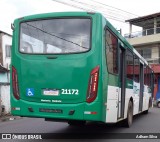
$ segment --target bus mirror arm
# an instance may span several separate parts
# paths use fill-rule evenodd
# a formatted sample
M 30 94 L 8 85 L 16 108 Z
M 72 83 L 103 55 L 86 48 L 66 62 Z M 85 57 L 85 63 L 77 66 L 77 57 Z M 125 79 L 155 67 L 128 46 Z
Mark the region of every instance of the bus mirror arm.
M 11 28 L 14 32 L 15 27 L 13 23 L 11 23 Z

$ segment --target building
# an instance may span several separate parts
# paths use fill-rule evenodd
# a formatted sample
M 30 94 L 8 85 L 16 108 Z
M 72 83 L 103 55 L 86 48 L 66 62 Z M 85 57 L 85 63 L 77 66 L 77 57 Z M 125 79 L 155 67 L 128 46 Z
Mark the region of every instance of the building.
M 0 64 L 4 66 L 3 67 L 7 68 L 8 70 L 10 65 L 11 59 L 11 50 L 12 40 L 12 36 L 9 34 L 2 31 L 0 31 Z
M 10 71 L 11 54 L 12 37 L 10 34 L 9 34 L 2 31 L 0 31 L 0 114 L 1 116 L 1 112 L 4 111 L 4 113 L 9 113 L 10 111 L 10 76 L 9 69 Z M 2 109 L 3 106 L 3 111 Z
M 149 63 L 155 74 L 155 78 L 154 93 L 154 98 L 156 94 L 158 87 L 158 79 L 160 79 L 160 13 L 157 13 L 153 14 L 136 18 L 132 19 L 126 20 L 126 22 L 129 22 L 130 26 L 129 33 L 124 35 L 127 39 L 131 45 L 133 45 L 136 49 Z M 136 32 L 132 32 L 132 29 L 133 25 L 136 26 L 140 27 L 143 29 L 140 31 Z

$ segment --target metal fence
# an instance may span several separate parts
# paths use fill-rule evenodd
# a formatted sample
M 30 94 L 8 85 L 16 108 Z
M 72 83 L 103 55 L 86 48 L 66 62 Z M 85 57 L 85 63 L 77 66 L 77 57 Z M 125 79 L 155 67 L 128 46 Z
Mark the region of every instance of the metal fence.
M 132 38 L 145 36 L 150 35 L 156 34 L 160 33 L 160 27 L 156 27 L 158 28 L 153 28 L 144 30 L 142 31 L 134 32 L 130 34 L 125 34 L 124 37 L 127 38 Z

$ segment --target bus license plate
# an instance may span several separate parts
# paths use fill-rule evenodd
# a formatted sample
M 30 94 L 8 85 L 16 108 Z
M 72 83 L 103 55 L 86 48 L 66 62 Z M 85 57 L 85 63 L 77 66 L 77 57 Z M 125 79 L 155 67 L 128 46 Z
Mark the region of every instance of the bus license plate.
M 45 95 L 58 96 L 59 94 L 59 90 L 43 90 L 43 94 Z

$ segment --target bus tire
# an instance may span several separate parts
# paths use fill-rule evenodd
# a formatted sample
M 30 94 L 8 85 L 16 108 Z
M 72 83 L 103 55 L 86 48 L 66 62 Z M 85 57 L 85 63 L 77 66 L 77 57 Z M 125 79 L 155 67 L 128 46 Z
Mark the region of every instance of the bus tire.
M 84 126 L 86 123 L 86 121 L 73 120 L 69 120 L 71 121 L 68 121 L 68 124 L 71 126 Z
M 2 107 L 0 105 L 0 116 L 2 116 Z
M 149 103 L 149 108 L 153 107 L 152 106 L 152 102 L 153 104 L 152 99 L 150 96 Z
M 133 105 L 132 101 L 129 101 L 128 106 L 127 117 L 128 118 L 124 120 L 124 126 L 128 128 L 132 125 L 133 119 Z
M 157 104 L 157 107 L 160 108 L 160 100 Z
M 144 114 L 148 114 L 148 111 L 150 110 L 146 110 L 142 113 Z

